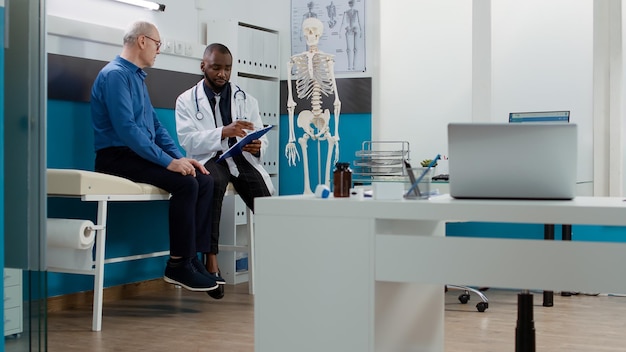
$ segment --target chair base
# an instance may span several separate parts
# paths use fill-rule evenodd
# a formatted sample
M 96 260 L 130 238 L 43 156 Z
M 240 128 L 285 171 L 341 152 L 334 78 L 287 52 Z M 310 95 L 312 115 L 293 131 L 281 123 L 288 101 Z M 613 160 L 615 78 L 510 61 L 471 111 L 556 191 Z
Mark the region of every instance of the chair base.
M 464 291 L 458 298 L 462 304 L 466 304 L 470 299 L 470 292 L 476 294 L 482 300 L 476 304 L 476 307 L 479 312 L 484 312 L 489 306 L 488 299 L 480 290 L 465 286 L 450 285 L 446 285 L 446 293 L 448 289 Z

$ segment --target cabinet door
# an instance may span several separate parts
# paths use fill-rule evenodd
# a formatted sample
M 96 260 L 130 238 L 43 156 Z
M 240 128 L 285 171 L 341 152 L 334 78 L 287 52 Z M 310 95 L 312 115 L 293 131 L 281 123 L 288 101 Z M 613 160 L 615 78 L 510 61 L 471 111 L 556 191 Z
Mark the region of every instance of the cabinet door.
M 235 220 L 235 225 L 246 225 L 247 223 L 247 207 L 245 203 L 238 194 L 234 198 Z
M 279 37 L 277 33 L 267 32 L 262 32 L 262 35 L 264 43 L 264 57 L 263 74 L 269 76 L 278 77 L 279 75 L 278 69 L 279 65 L 278 65 L 280 53 L 279 46 Z
M 4 306 L 5 310 L 8 308 L 21 307 L 22 303 L 22 285 L 15 285 L 13 286 L 8 286 L 4 288 Z
M 278 81 L 274 80 L 258 80 L 258 91 L 260 92 L 259 101 L 259 105 L 262 112 L 262 116 L 264 123 L 269 124 L 277 125 L 278 123 L 279 102 L 280 88 Z
M 237 68 L 238 72 L 243 72 L 251 74 L 255 74 L 254 65 L 256 54 L 254 51 L 255 48 L 253 43 L 254 37 L 253 35 L 256 30 L 248 27 L 240 26 L 238 27 L 237 44 L 237 48 L 239 53 L 239 57 L 241 64 Z
M 19 269 L 4 268 L 4 287 L 10 286 L 19 285 L 21 286 L 22 280 L 22 271 Z
M 4 335 L 18 334 L 23 331 L 23 313 L 22 304 L 23 300 L 22 283 L 22 270 L 18 269 L 4 269 Z
M 19 334 L 23 331 L 22 324 L 22 307 L 5 308 L 4 315 L 4 336 L 15 334 Z
M 223 245 L 231 246 L 236 244 L 235 231 L 236 222 L 235 217 L 235 194 L 226 194 L 223 200 L 222 205 L 222 209 L 220 223 L 220 236 L 219 243 Z
M 270 175 L 278 173 L 278 158 L 280 154 L 279 151 L 279 130 L 275 127 L 266 134 L 268 141 L 268 149 L 263 158 L 262 165 L 264 168 Z

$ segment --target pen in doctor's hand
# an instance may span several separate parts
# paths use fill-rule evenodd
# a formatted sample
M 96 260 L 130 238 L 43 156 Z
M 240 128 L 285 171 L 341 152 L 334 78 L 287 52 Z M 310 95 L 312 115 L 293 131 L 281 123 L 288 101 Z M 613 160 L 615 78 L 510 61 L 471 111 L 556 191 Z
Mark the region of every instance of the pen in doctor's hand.
M 251 128 L 245 128 L 251 132 L 249 132 L 247 133 L 253 132 L 259 130 L 246 116 L 237 116 L 236 118 L 235 116 L 235 121 L 243 121 L 248 122 L 251 124 Z
M 222 129 L 222 138 L 235 137 L 245 137 L 247 134 L 247 130 L 254 130 L 254 124 L 250 122 L 244 121 L 234 121 Z

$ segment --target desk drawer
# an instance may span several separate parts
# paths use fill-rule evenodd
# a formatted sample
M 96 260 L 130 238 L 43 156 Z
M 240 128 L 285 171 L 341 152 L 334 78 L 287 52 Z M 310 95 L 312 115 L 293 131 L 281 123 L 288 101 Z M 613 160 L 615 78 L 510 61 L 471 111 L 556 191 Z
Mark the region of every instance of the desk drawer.
M 21 285 L 22 279 L 22 271 L 19 269 L 15 269 L 5 268 L 4 271 L 4 287 L 16 285 Z
M 14 307 L 16 308 L 5 309 L 4 318 L 4 335 L 17 334 L 22 332 L 22 311 L 21 307 Z
M 4 305 L 5 309 L 14 307 L 18 307 L 22 305 L 22 286 L 11 286 L 9 287 L 5 287 L 4 292 Z

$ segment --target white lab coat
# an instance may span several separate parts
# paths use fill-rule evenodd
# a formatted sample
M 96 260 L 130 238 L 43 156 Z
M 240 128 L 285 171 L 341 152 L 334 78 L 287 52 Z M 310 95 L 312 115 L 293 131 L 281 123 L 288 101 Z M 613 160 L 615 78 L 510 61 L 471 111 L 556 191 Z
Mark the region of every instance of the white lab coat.
M 204 164 L 219 151 L 226 151 L 228 147 L 227 139 L 221 139 L 223 125 L 222 121 L 216 121 L 203 87 L 203 79 L 193 87 L 184 92 L 177 98 L 175 114 L 177 135 L 180 144 L 185 150 L 188 158 L 195 159 Z M 261 161 L 267 150 L 268 144 L 267 135 L 260 138 L 262 144 L 259 158 L 247 152 L 243 152 L 244 158 L 261 173 L 269 192 L 273 195 L 275 191 L 268 172 L 261 166 Z M 246 93 L 244 116 L 255 125 L 257 129 L 264 128 L 259 112 L 258 102 L 254 97 Z M 231 116 L 236 116 L 235 110 L 234 94 L 237 90 L 237 86 L 231 82 Z M 231 174 L 236 176 L 240 173 L 230 157 L 227 161 Z M 197 118 L 198 112 L 202 114 L 202 119 Z

